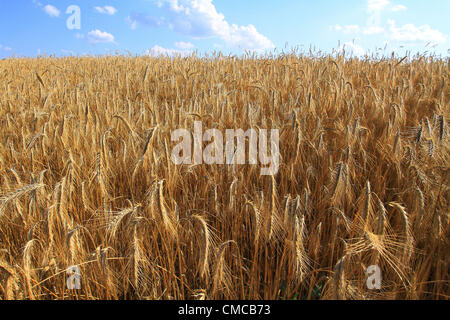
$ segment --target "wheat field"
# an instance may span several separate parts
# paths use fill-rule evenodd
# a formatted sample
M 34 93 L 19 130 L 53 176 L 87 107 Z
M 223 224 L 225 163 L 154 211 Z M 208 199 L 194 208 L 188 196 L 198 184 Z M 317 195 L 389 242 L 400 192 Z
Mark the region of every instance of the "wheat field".
M 261 57 L 255 56 L 165 57 L 127 56 L 10 58 L 0 62 L 0 299 L 449 299 L 450 208 L 449 141 L 450 92 L 448 59 L 420 56 L 404 59 L 394 57 L 378 59 L 288 53 Z M 262 176 L 257 165 L 175 165 L 171 160 L 171 132 L 178 128 L 192 128 L 195 120 L 210 128 L 278 128 L 280 133 L 280 166 L 277 175 Z M 373 264 L 381 268 L 381 289 L 368 290 L 365 270 Z M 78 269 L 82 287 L 76 291 L 67 287 L 68 269 Z

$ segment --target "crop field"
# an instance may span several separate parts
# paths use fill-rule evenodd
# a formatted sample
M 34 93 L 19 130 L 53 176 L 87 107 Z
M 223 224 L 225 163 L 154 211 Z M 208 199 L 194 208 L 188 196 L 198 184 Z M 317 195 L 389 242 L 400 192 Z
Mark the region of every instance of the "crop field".
M 450 227 L 450 146 L 449 137 L 450 97 L 449 60 L 430 56 L 381 59 L 291 54 L 260 57 L 248 54 L 241 57 L 216 55 L 208 57 L 165 57 L 133 56 L 8 58 L 0 61 L 0 299 L 212 299 L 295 299 L 449 299 Z M 196 122 L 224 133 L 229 129 L 279 130 L 279 164 L 276 172 L 263 176 L 260 163 L 209 164 L 202 162 L 177 164 L 170 155 L 177 143 L 170 135 L 179 128 L 193 132 Z M 249 158 L 248 143 L 244 155 Z

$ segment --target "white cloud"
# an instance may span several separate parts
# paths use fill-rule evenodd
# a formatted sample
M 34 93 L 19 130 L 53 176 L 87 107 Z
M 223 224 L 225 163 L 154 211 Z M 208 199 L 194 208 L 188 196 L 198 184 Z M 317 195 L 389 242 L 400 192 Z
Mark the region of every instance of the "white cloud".
M 88 33 L 88 39 L 90 43 L 113 43 L 114 41 L 114 37 L 112 34 L 105 32 L 103 32 L 97 29 L 98 30 L 93 30 Z
M 400 4 L 395 4 L 397 5 L 392 4 L 390 0 L 368 0 L 367 3 L 367 10 L 369 14 L 378 13 L 379 13 L 384 10 L 387 9 L 390 11 L 395 12 L 407 10 L 407 6 Z
M 126 21 L 130 26 L 132 30 L 136 29 L 139 24 L 146 26 L 153 27 L 159 27 L 163 25 L 163 20 L 159 18 L 150 15 L 146 15 L 141 13 L 136 12 L 132 12 L 126 19 Z
M 223 14 L 218 12 L 211 0 L 157 0 L 157 6 L 165 11 L 167 16 L 167 20 L 147 16 L 145 20 L 152 23 L 146 23 L 155 26 L 164 25 L 177 32 L 196 38 L 208 38 L 217 37 L 223 40 L 229 46 L 243 49 L 254 50 L 258 50 L 274 48 L 274 44 L 266 37 L 258 32 L 254 25 L 241 26 L 227 22 Z M 131 21 L 136 21 L 142 23 L 138 18 Z
M 83 39 L 84 37 L 84 35 L 80 33 L 76 33 L 75 36 L 77 39 Z
M 379 12 L 386 8 L 386 7 L 390 5 L 390 1 L 388 0 L 368 0 L 367 3 L 367 9 L 369 13 L 372 13 Z
M 10 51 L 12 50 L 13 49 L 7 46 L 3 46 L 1 43 L 0 45 L 0 50 L 9 51 Z
M 345 34 L 353 34 L 362 32 L 365 35 L 374 35 L 383 33 L 385 30 L 381 25 L 381 15 L 382 11 L 391 6 L 390 0 L 367 0 L 367 9 L 368 17 L 366 22 L 366 26 L 352 25 L 341 26 L 339 25 L 332 27 L 332 30 L 341 32 Z
M 128 16 L 126 19 L 127 24 L 129 24 L 129 25 L 132 30 L 135 30 L 137 28 L 138 22 L 138 21 L 131 18 L 131 16 Z
M 408 42 L 416 42 L 418 41 L 423 42 L 444 43 L 446 40 L 446 36 L 436 29 L 432 29 L 429 25 L 423 25 L 418 27 L 412 24 L 406 24 L 400 27 L 396 27 L 396 22 L 393 20 L 388 20 L 390 37 L 392 40 Z
M 403 5 L 399 4 L 401 5 L 394 5 L 391 9 L 391 11 L 396 12 L 403 11 L 407 10 L 407 7 Z
M 366 27 L 363 28 L 363 33 L 367 35 L 371 35 L 383 33 L 385 29 L 381 25 L 381 15 L 383 11 L 391 5 L 390 0 L 367 0 L 367 11 L 369 15 L 366 22 Z
M 190 55 L 192 51 L 188 50 L 184 50 L 170 49 L 162 47 L 158 45 L 155 45 L 154 47 L 146 51 L 144 54 L 156 57 L 161 55 L 164 56 L 172 56 L 170 57 L 176 56 L 180 56 L 184 57 Z
M 180 41 L 181 42 L 176 42 L 175 45 L 177 48 L 185 50 L 188 49 L 193 49 L 195 46 L 191 43 L 190 42 L 186 42 Z
M 43 7 L 44 12 L 51 17 L 59 17 L 60 13 L 60 11 L 55 7 L 51 5 L 47 5 Z
M 378 25 L 371 25 L 373 26 L 368 26 L 364 28 L 363 29 L 363 33 L 366 35 L 374 35 L 383 33 L 385 31 L 384 27 L 382 27 Z
M 349 52 L 356 56 L 360 57 L 364 56 L 366 52 L 365 51 L 362 47 L 352 42 L 345 42 L 340 48 L 341 51 Z
M 98 6 L 94 7 L 96 11 L 102 14 L 114 15 L 118 10 L 115 7 L 111 6 L 107 6 L 101 7 Z
M 73 51 L 65 49 L 61 49 L 61 53 L 63 53 L 65 55 L 75 55 L 75 53 Z
M 360 31 L 360 27 L 357 25 L 350 25 L 342 26 L 338 24 L 339 25 L 331 26 L 330 29 L 334 31 L 338 31 L 342 32 L 346 34 L 357 33 Z
M 256 50 L 270 49 L 275 47 L 273 43 L 267 38 L 263 35 L 259 33 L 256 28 L 252 25 L 244 26 L 240 26 L 233 24 L 228 32 L 221 37 L 228 45 L 241 48 L 241 49 Z
M 397 28 L 395 20 L 387 20 L 387 23 L 381 23 L 381 14 L 384 12 L 397 12 L 407 10 L 407 7 L 401 4 L 393 5 L 390 0 L 367 0 L 367 9 L 368 17 L 365 26 L 351 25 L 342 26 L 340 25 L 331 26 L 330 30 L 341 32 L 345 34 L 356 34 L 361 33 L 364 35 L 379 35 L 383 34 L 386 39 L 399 42 L 409 42 L 410 44 L 414 42 L 430 42 L 438 44 L 445 43 L 447 36 L 438 30 L 432 28 L 428 25 L 416 26 L 413 24 L 406 24 Z M 360 51 L 359 48 L 353 48 L 357 51 Z M 350 47 L 349 43 L 346 45 Z

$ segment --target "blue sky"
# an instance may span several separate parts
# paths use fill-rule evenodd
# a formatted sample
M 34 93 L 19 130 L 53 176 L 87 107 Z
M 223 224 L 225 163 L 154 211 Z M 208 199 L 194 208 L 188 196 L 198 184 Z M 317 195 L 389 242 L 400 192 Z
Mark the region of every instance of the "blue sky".
M 11 56 L 35 56 L 39 54 L 58 55 L 109 54 L 130 52 L 134 54 L 188 54 L 196 49 L 199 53 L 215 51 L 238 54 L 246 50 L 261 52 L 277 50 L 278 52 L 294 47 L 307 51 L 311 45 L 324 53 L 345 48 L 347 52 L 357 55 L 376 52 L 403 55 L 405 51 L 434 53 L 445 57 L 449 57 L 450 39 L 450 23 L 447 16 L 450 11 L 450 0 L 347 0 L 343 1 L 327 0 L 112 0 L 0 0 L 0 58 Z

